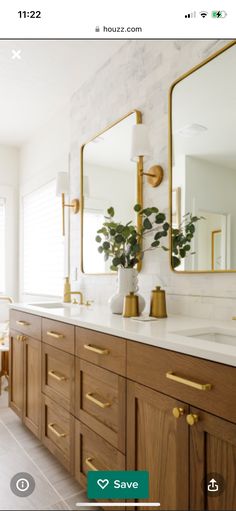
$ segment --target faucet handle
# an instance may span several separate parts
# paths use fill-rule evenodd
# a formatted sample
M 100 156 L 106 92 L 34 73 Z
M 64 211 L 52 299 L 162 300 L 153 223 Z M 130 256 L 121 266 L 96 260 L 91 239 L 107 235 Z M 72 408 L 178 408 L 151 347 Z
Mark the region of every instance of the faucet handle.
M 84 304 L 86 306 L 91 306 L 94 302 L 94 300 L 86 300 Z

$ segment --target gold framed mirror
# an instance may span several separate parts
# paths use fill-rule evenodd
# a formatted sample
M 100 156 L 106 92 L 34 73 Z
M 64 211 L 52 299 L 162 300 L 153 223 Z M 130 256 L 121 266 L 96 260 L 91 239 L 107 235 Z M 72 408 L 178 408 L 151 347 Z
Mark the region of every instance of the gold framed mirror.
M 170 263 L 173 271 L 180 273 L 236 272 L 236 202 L 235 198 L 236 180 L 236 148 L 234 135 L 236 120 L 236 41 L 232 41 L 220 50 L 179 78 L 171 85 L 169 96 L 169 170 L 170 182 L 169 187 L 171 238 Z
M 125 222 L 134 221 L 140 227 L 141 217 L 134 212 L 133 208 L 136 203 L 143 204 L 142 157 L 135 162 L 130 160 L 131 148 L 131 138 L 133 125 L 142 123 L 142 115 L 140 111 L 133 110 L 98 133 L 81 147 L 81 242 L 81 269 L 84 274 L 115 274 L 110 269 L 111 261 L 104 261 L 103 257 L 98 251 L 98 245 L 95 240 L 97 231 L 101 227 L 108 208 L 113 207 L 115 211 L 115 217 L 118 221 Z M 137 268 L 140 272 L 141 265 Z

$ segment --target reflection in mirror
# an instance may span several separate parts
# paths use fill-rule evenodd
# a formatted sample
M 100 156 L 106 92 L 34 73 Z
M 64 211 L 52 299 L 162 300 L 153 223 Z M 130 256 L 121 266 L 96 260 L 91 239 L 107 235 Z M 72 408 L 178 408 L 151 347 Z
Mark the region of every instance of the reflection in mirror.
M 82 173 L 81 177 L 83 190 L 82 233 L 81 248 L 82 246 L 82 270 L 86 273 L 110 273 L 110 261 L 105 262 L 98 252 L 98 245 L 95 239 L 98 230 L 103 223 L 108 207 L 113 206 L 116 212 L 116 218 L 123 223 L 131 221 L 137 222 L 137 217 L 133 209 L 134 205 L 141 200 L 141 196 L 137 197 L 137 181 L 138 177 L 137 172 L 137 163 L 130 160 L 132 126 L 141 120 L 141 114 L 138 112 L 133 112 L 83 146 L 82 151 Z
M 236 150 L 235 137 L 236 115 L 236 45 L 231 45 L 217 56 L 176 83 L 172 90 L 172 127 L 172 229 L 178 229 L 186 214 L 190 213 L 202 219 L 196 222 L 190 250 L 175 269 L 179 271 L 236 271 L 236 202 L 235 198 L 236 182 Z

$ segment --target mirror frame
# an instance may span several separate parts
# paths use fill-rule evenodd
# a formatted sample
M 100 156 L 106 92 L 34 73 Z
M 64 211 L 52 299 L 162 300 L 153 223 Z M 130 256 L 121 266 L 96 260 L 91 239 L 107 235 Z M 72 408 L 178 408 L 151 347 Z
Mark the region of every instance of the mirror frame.
M 235 45 L 236 45 L 236 40 L 233 40 L 201 62 L 182 75 L 173 82 L 169 90 L 169 130 L 168 144 L 169 158 L 169 222 L 171 227 L 169 236 L 170 256 L 169 261 L 171 270 L 177 274 L 193 274 L 216 273 L 236 273 L 236 269 L 234 270 L 184 270 L 178 271 L 172 267 L 172 239 L 171 235 L 172 223 L 172 193 L 173 189 L 172 182 L 172 167 L 173 159 L 172 148 L 173 144 L 172 127 L 172 94 L 174 89 L 177 84 L 195 72 L 199 69 L 204 66 Z
M 113 276 L 117 274 L 117 272 L 92 273 L 88 273 L 84 271 L 83 241 L 83 227 L 84 205 L 84 186 L 83 182 L 84 166 L 84 149 L 87 144 L 91 142 L 98 137 L 118 124 L 131 115 L 135 113 L 136 119 L 136 124 L 142 124 L 142 115 L 141 111 L 134 109 L 123 116 L 109 125 L 101 131 L 95 134 L 92 138 L 87 141 L 81 146 L 80 153 L 80 190 L 81 204 L 80 215 L 81 219 L 80 230 L 80 262 L 81 272 L 86 275 L 111 275 Z M 143 180 L 142 176 L 143 166 L 143 157 L 139 157 L 137 162 L 136 181 L 136 193 L 137 201 L 143 208 Z M 137 213 L 137 224 L 138 230 L 141 230 L 142 222 L 141 218 Z M 137 265 L 138 272 L 140 272 L 142 265 L 141 260 Z

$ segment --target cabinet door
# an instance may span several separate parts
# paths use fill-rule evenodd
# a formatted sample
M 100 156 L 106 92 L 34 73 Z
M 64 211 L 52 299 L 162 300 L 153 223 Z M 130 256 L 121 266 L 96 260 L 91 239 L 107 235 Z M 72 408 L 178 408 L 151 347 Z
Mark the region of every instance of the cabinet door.
M 39 438 L 41 437 L 41 342 L 26 336 L 23 343 L 24 349 L 24 395 L 23 416 L 23 420 L 26 426 Z
M 23 370 L 24 336 L 18 334 L 14 331 L 10 331 L 10 352 L 9 375 L 9 405 L 18 416 L 22 418 L 23 416 Z
M 128 405 L 127 410 L 128 418 L 127 441 L 127 470 L 149 470 L 149 501 L 162 503 L 160 509 L 165 510 L 187 510 L 189 505 L 189 497 L 188 493 L 189 483 L 189 457 L 188 453 L 189 445 L 189 433 L 185 415 L 188 411 L 188 406 L 160 393 L 133 382 L 128 382 Z M 176 407 L 183 410 L 183 415 L 176 419 L 173 415 L 173 409 Z
M 190 429 L 190 510 L 236 510 L 236 487 L 235 483 L 236 465 L 236 425 L 220 418 L 197 409 L 191 408 L 191 414 L 195 415 L 198 420 Z M 222 493 L 211 491 L 207 491 L 207 482 L 213 479 L 217 480 L 215 484 L 221 483 L 221 479 L 217 475 L 223 477 L 225 484 Z M 202 485 L 203 480 L 206 481 L 204 492 Z

